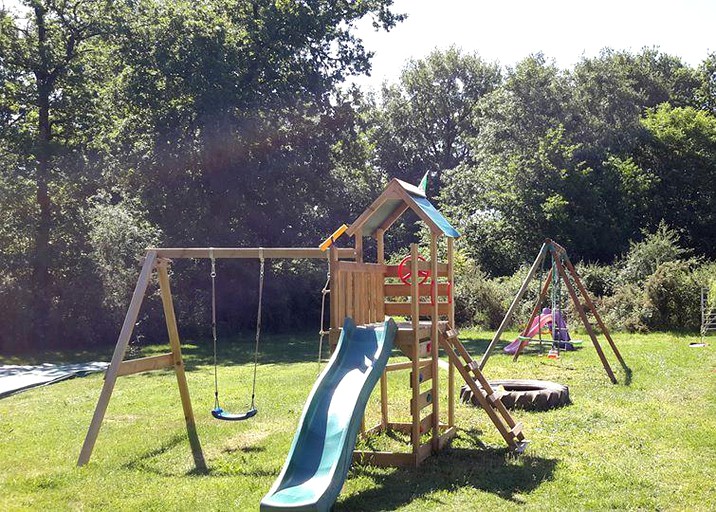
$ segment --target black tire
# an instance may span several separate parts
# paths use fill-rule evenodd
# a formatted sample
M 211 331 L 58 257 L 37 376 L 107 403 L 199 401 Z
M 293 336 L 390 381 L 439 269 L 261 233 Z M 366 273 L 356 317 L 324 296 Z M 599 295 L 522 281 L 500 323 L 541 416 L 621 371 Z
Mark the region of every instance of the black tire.
M 507 409 L 521 409 L 531 411 L 544 411 L 570 404 L 569 391 L 568 386 L 548 381 L 512 379 L 514 380 L 500 380 L 490 381 L 490 386 L 495 390 L 500 386 L 505 389 L 501 399 Z M 472 392 L 469 386 L 464 385 L 461 390 L 461 398 L 463 402 L 479 406 L 479 402 Z

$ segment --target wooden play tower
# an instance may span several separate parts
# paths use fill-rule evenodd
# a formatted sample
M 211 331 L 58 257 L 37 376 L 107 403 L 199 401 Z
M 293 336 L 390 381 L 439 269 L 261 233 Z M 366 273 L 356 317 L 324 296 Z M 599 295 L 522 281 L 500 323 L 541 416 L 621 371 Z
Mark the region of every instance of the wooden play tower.
M 416 466 L 432 454 L 442 450 L 456 434 L 455 415 L 455 369 L 473 389 L 475 395 L 511 449 L 521 452 L 525 445 L 521 424 L 515 422 L 491 387 L 457 337 L 453 296 L 454 270 L 454 240 L 460 235 L 426 198 L 423 190 L 394 178 L 379 197 L 351 224 L 346 233 L 354 238 L 355 257 L 350 260 L 341 259 L 338 248 L 333 244 L 330 249 L 330 334 L 331 346 L 335 347 L 345 317 L 352 317 L 357 324 L 370 324 L 382 322 L 385 316 L 410 317 L 410 322 L 400 322 L 395 344 L 410 361 L 389 363 L 380 381 L 381 418 L 378 424 L 364 431 L 364 436 L 390 429 L 410 435 L 411 452 L 356 451 L 353 456 L 358 461 L 387 466 Z M 398 265 L 385 264 L 384 234 L 407 210 L 414 212 L 430 231 L 429 256 L 420 255 L 417 244 L 411 244 L 409 255 Z M 397 423 L 389 421 L 387 372 L 409 370 L 409 383 L 412 394 L 410 402 L 410 422 Z M 447 412 L 440 409 L 439 349 L 448 356 L 447 372 Z M 364 261 L 364 237 L 376 239 L 377 254 L 375 263 Z M 439 246 L 444 238 L 446 261 L 439 261 Z

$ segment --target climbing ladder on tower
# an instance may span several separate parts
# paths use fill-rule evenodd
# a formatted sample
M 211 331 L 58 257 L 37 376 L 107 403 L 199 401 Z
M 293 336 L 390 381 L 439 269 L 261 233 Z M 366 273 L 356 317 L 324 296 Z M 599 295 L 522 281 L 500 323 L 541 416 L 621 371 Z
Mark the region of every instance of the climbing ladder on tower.
M 440 345 L 447 354 L 451 364 L 453 364 L 470 388 L 472 392 L 497 428 L 511 450 L 522 454 L 528 443 L 522 432 L 523 427 L 522 423 L 515 422 L 501 400 L 501 393 L 494 390 L 479 369 L 478 361 L 474 361 L 458 338 L 459 332 L 448 325 L 441 325 L 440 332 Z

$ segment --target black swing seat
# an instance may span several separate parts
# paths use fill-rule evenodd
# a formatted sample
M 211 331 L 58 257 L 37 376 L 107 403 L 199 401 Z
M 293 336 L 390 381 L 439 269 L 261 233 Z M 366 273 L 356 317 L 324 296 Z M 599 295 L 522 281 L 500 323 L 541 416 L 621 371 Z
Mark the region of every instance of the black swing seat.
M 238 414 L 231 413 L 224 411 L 221 407 L 217 407 L 212 410 L 212 415 L 215 419 L 229 421 L 240 421 L 250 419 L 258 413 L 257 409 L 253 407 L 244 413 Z

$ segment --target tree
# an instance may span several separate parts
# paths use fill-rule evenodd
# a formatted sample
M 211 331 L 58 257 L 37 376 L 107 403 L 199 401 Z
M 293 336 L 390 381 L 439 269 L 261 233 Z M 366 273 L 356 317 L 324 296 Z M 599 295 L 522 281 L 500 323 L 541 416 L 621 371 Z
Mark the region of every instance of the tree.
M 49 331 L 50 308 L 55 291 L 52 280 L 54 259 L 53 246 L 58 240 L 53 234 L 54 227 L 60 222 L 58 206 L 53 195 L 60 189 L 59 178 L 63 171 L 58 165 L 62 152 L 71 148 L 68 142 L 73 138 L 82 122 L 75 117 L 83 115 L 73 103 L 74 95 L 82 95 L 87 91 L 83 85 L 90 80 L 89 73 L 85 74 L 82 65 L 91 49 L 91 41 L 103 33 L 111 12 L 111 3 L 80 0 L 58 2 L 50 0 L 24 0 L 22 15 L 15 15 L 6 11 L 2 13 L 0 40 L 3 70 L 1 99 L 3 116 L 2 132 L 7 144 L 6 151 L 16 155 L 15 165 L 11 168 L 20 180 L 33 183 L 34 210 L 30 216 L 34 221 L 31 236 L 32 254 L 30 258 L 33 317 L 37 337 L 42 340 Z
M 435 50 L 424 59 L 410 61 L 403 70 L 397 83 L 384 85 L 375 120 L 376 128 L 373 135 L 376 147 L 376 164 L 391 176 L 396 176 L 416 184 L 427 170 L 436 178 L 432 181 L 438 188 L 442 172 L 454 168 L 469 158 L 471 148 L 466 141 L 480 128 L 473 124 L 479 101 L 501 83 L 501 74 L 498 64 L 484 62 L 477 54 L 465 54 L 454 46 L 444 51 Z

